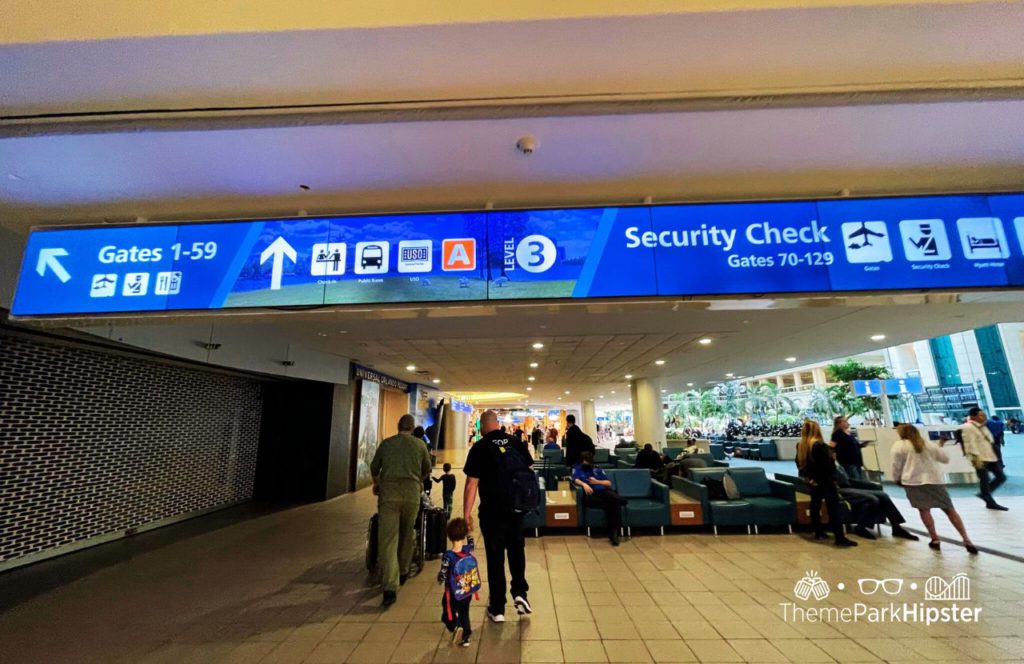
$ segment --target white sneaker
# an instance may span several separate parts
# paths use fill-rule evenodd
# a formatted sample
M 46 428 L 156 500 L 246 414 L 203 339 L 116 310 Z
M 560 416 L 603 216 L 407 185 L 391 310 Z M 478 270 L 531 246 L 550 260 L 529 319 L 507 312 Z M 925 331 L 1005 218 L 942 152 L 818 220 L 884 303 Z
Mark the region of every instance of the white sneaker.
M 513 601 L 518 614 L 521 615 L 532 613 L 532 607 L 526 598 L 522 596 L 515 596 Z
M 496 614 L 491 613 L 490 609 L 487 609 L 486 613 L 487 617 L 492 621 L 490 622 L 499 623 L 504 623 L 505 619 L 504 614 L 500 613 Z

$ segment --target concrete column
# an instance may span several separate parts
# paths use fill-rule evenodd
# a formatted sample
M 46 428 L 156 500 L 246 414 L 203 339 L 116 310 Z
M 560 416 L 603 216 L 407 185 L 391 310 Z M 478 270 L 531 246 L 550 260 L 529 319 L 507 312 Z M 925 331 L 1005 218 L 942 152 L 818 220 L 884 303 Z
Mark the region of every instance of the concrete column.
M 795 387 L 800 388 L 802 385 L 802 381 L 800 373 L 794 372 L 792 375 Z
M 775 378 L 776 385 L 781 389 L 781 388 L 785 387 L 784 379 L 782 375 L 777 375 Z
M 816 387 L 823 388 L 827 384 L 827 380 L 824 368 L 818 367 L 812 369 L 811 373 L 812 373 L 814 385 Z
M 446 413 L 448 420 L 445 426 L 444 449 L 448 450 L 459 449 L 463 449 L 467 446 L 469 426 L 469 416 L 467 413 L 451 410 Z
M 633 420 L 636 441 L 641 444 L 650 443 L 657 449 L 661 449 L 665 445 L 666 435 L 661 396 L 658 383 L 651 379 L 641 378 L 632 380 L 631 389 Z
M 596 444 L 598 437 L 596 426 L 596 420 L 595 405 L 593 400 L 586 400 L 582 402 L 581 415 L 582 422 L 580 424 L 581 429 L 593 439 Z

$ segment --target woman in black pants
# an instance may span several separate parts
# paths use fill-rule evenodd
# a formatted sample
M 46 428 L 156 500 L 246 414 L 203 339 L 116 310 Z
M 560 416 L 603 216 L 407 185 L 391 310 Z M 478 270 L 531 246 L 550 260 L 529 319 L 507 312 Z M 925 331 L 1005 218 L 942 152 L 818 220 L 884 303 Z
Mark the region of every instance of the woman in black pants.
M 842 547 L 857 546 L 857 543 L 846 537 L 839 502 L 839 496 L 835 480 L 836 469 L 830 448 L 824 440 L 820 427 L 816 421 L 807 418 L 803 425 L 796 458 L 800 476 L 806 481 L 810 489 L 810 515 L 816 539 L 822 539 L 826 537 L 822 528 L 820 513 L 822 500 L 824 501 L 835 538 L 835 545 Z

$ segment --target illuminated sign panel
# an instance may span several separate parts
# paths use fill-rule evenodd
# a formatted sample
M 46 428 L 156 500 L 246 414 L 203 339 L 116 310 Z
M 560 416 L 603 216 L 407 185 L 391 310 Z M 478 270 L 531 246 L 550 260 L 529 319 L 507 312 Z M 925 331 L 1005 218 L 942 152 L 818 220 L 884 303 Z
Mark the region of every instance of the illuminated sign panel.
M 653 206 L 295 219 L 120 227 L 39 229 L 30 233 L 12 312 L 16 316 L 386 303 L 600 297 L 759 294 L 1024 286 L 1024 194 L 787 202 Z

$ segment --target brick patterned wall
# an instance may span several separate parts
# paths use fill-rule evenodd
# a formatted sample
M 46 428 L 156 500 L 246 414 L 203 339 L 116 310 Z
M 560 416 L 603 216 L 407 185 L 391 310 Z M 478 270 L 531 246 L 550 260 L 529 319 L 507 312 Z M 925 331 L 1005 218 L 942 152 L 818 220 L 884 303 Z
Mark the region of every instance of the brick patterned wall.
M 252 498 L 260 424 L 262 384 L 257 380 L 209 372 L 111 352 L 0 332 L 0 567 L 16 566 L 18 559 L 149 524 L 157 521 Z

